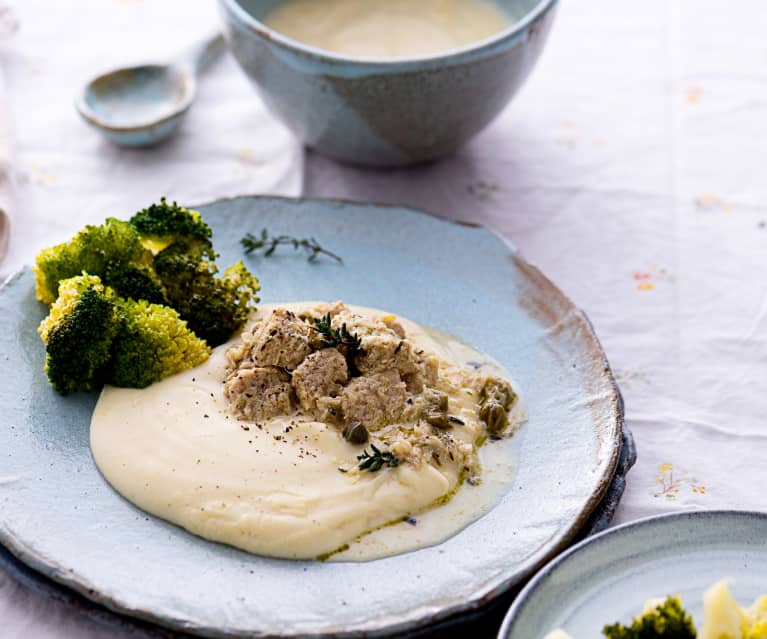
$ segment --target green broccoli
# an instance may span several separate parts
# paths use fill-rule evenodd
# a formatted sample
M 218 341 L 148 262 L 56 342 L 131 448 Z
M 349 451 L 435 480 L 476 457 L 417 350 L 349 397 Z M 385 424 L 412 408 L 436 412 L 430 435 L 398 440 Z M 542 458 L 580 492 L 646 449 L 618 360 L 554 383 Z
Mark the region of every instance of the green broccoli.
M 204 339 L 213 347 L 226 342 L 246 320 L 253 302 L 259 301 L 255 295 L 260 287 L 258 280 L 248 272 L 243 263 L 239 262 L 226 270 L 222 277 L 217 277 L 216 255 L 210 240 L 212 232 L 199 213 L 167 202 L 163 197 L 160 202 L 138 212 L 131 218 L 130 223 L 138 232 L 145 246 L 155 253 L 153 266 L 165 290 L 168 304 L 176 309 L 196 335 Z
M 93 390 L 105 384 L 142 388 L 165 377 L 198 365 L 208 358 L 210 350 L 205 342 L 194 335 L 174 310 L 168 307 L 119 297 L 97 277 L 85 274 L 62 281 L 59 286 L 59 296 L 38 330 L 46 346 L 46 371 L 53 387 L 63 394 L 79 390 Z
M 155 304 L 166 304 L 167 300 L 162 283 L 156 274 L 152 266 L 148 266 L 129 264 L 116 264 L 109 267 L 103 277 L 104 281 L 112 288 L 123 297 L 135 300 L 143 300 Z
M 176 311 L 166 306 L 150 304 L 145 301 L 120 300 L 117 305 L 119 320 L 119 328 L 113 343 L 111 364 L 108 374 L 109 383 L 123 387 L 143 388 L 163 378 L 199 365 L 209 358 L 210 350 L 205 342 L 192 333 Z
M 44 249 L 38 254 L 34 269 L 36 280 L 36 293 L 39 300 L 49 305 L 56 301 L 60 281 L 79 275 L 84 272 L 101 278 L 105 284 L 115 289 L 121 296 L 160 302 L 164 300 L 162 285 L 154 273 L 152 266 L 152 254 L 143 244 L 137 231 L 127 222 L 108 217 L 104 224 L 98 226 L 88 225 L 68 242 Z
M 190 328 L 212 346 L 216 346 L 227 341 L 246 320 L 252 304 L 258 301 L 256 294 L 260 287 L 258 279 L 248 272 L 243 263 L 239 261 L 226 269 L 222 277 L 216 277 L 218 269 L 203 246 L 193 242 L 177 241 L 170 245 L 155 256 L 154 264 L 156 272 L 165 286 L 169 303 L 188 323 Z
M 209 349 L 226 341 L 245 323 L 260 287 L 258 280 L 239 262 L 229 268 L 219 277 L 209 227 L 198 213 L 163 200 L 137 212 L 129 222 L 108 218 L 102 225 L 85 227 L 69 241 L 43 250 L 38 256 L 34 268 L 38 300 L 57 308 L 44 323 L 41 333 L 49 351 L 47 368 L 52 384 L 62 392 L 97 387 L 103 383 L 142 387 L 165 376 L 196 365 L 208 357 Z M 77 280 L 67 284 L 66 294 L 60 303 L 55 301 L 70 278 Z M 81 323 L 80 316 L 94 315 L 87 323 Z M 109 312 L 118 317 L 110 323 Z
M 53 387 L 62 394 L 80 390 L 92 390 L 101 386 L 105 380 L 105 370 L 111 358 L 111 345 L 118 326 L 114 293 L 103 285 L 98 277 L 84 275 L 64 280 L 58 288 L 59 296 L 51 308 L 50 313 L 38 329 L 46 348 L 46 359 L 45 370 Z
M 677 597 L 670 596 L 665 600 L 636 618 L 630 626 L 624 626 L 618 623 L 604 627 L 602 633 L 608 639 L 695 639 L 696 631 L 692 617 L 684 610 L 681 600 Z
M 212 231 L 198 212 L 178 206 L 176 202 L 169 204 L 163 196 L 159 204 L 153 204 L 135 214 L 129 222 L 140 235 L 145 246 L 157 253 L 177 240 L 195 241 L 210 248 Z

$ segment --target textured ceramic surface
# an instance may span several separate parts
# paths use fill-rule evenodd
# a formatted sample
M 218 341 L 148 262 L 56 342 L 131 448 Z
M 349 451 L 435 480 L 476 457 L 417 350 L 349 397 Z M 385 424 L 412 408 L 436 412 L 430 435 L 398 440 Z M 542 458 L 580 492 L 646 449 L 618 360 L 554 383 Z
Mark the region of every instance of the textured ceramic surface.
M 515 437 L 520 461 L 511 490 L 491 512 L 442 544 L 400 556 L 361 564 L 298 562 L 261 558 L 203 540 L 141 512 L 113 492 L 95 469 L 88 447 L 88 425 L 96 394 L 61 397 L 51 391 L 42 371 L 43 349 L 35 330 L 46 310 L 34 299 L 32 272 L 27 269 L 7 283 L 0 297 L 0 377 L 0 404 L 4 410 L 0 441 L 4 460 L 0 482 L 0 540 L 17 556 L 37 570 L 107 606 L 164 625 L 208 636 L 260 637 L 266 635 L 378 635 L 412 628 L 478 607 L 525 578 L 575 536 L 608 487 L 619 457 L 622 419 L 618 392 L 599 344 L 584 316 L 536 269 L 523 261 L 507 244 L 486 230 L 449 223 L 408 209 L 333 202 L 296 201 L 268 198 L 237 198 L 200 207 L 213 228 L 222 264 L 242 257 L 238 241 L 245 231 L 267 227 L 273 232 L 315 237 L 344 256 L 345 267 L 324 259 L 312 264 L 289 251 L 248 262 L 264 281 L 263 301 L 342 298 L 351 303 L 384 308 L 455 334 L 494 356 L 512 372 L 525 400 L 530 419 Z
M 232 52 L 269 107 L 305 144 L 331 157 L 349 163 L 374 166 L 398 166 L 430 161 L 450 153 L 486 126 L 509 101 L 524 82 L 542 50 L 553 20 L 556 0 L 494 0 L 515 22 L 513 26 L 478 44 L 438 55 L 399 60 L 346 58 L 290 40 L 259 22 L 280 0 L 219 0 L 226 38 Z
M 196 74 L 223 50 L 223 39 L 219 34 L 191 49 L 174 64 L 166 65 L 151 64 L 119 69 L 96 77 L 83 88 L 76 102 L 77 110 L 86 122 L 113 142 L 122 146 L 137 147 L 150 146 L 165 140 L 178 130 L 195 97 L 196 89 Z
M 749 603 L 767 591 L 767 514 L 732 511 L 710 511 L 681 513 L 651 518 L 612 529 L 578 545 L 556 559 L 531 581 L 512 606 L 499 635 L 500 639 L 542 639 L 547 632 L 559 626 L 578 639 L 589 639 L 600 636 L 602 626 L 616 621 L 627 622 L 641 612 L 645 599 L 679 593 L 699 627 L 702 620 L 702 594 L 706 588 L 722 578 L 734 578 L 733 593 L 740 602 Z
M 112 141 L 123 146 L 150 146 L 167 138 L 177 130 L 194 97 L 194 80 L 175 69 L 156 65 L 146 65 L 114 71 L 100 76 L 84 88 L 82 97 L 77 102 L 78 110 L 85 121 Z M 122 114 L 126 112 L 137 115 L 139 119 L 128 125 Z M 120 105 L 119 109 L 115 108 L 116 103 Z
M 600 504 L 593 511 L 577 535 L 575 540 L 579 541 L 604 531 L 610 525 L 625 490 L 628 473 L 637 461 L 637 451 L 633 435 L 624 423 L 623 428 L 623 438 L 620 456 L 613 479 Z M 623 407 L 620 414 L 624 414 Z

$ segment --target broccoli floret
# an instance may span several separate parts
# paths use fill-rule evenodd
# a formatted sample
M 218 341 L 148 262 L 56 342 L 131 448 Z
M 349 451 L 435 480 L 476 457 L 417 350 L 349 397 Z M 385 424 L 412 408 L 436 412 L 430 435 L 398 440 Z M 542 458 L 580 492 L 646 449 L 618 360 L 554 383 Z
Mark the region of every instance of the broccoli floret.
M 223 343 L 244 324 L 261 285 L 240 261 L 227 269 L 220 278 L 210 238 L 211 230 L 198 213 L 163 200 L 139 212 L 128 223 L 110 217 L 101 226 L 87 226 L 68 242 L 43 250 L 38 256 L 35 269 L 37 298 L 55 307 L 40 329 L 48 350 L 47 370 L 53 386 L 64 393 L 111 383 L 122 386 L 143 387 L 162 378 L 198 364 L 209 356 L 209 347 Z
M 210 350 L 205 342 L 192 333 L 176 311 L 166 306 L 151 304 L 145 301 L 119 300 L 117 305 L 119 318 L 119 328 L 112 347 L 112 357 L 108 379 L 111 384 L 124 387 L 143 388 L 163 378 L 202 364 L 209 356 Z
M 161 283 L 154 274 L 152 267 L 152 253 L 145 248 L 137 231 L 127 222 L 111 218 L 99 226 L 88 225 L 68 242 L 45 249 L 37 256 L 35 268 L 37 299 L 49 305 L 56 300 L 60 282 L 85 272 L 101 278 L 104 284 L 113 287 L 121 296 L 161 301 L 164 297 Z
M 240 261 L 226 269 L 222 277 L 216 278 L 217 268 L 204 247 L 194 242 L 178 241 L 169 246 L 155 256 L 155 269 L 165 287 L 170 305 L 177 310 L 182 318 L 186 320 L 195 334 L 204 339 L 213 347 L 227 341 L 245 322 L 252 304 L 258 301 L 256 294 L 260 287 L 258 279 L 248 272 L 244 264 Z
M 183 296 L 183 292 L 195 284 L 198 279 L 214 277 L 217 271 L 217 267 L 212 259 L 216 256 L 211 256 L 207 248 L 199 242 L 180 240 L 173 243 L 158 253 L 154 259 L 154 269 L 163 284 L 167 283 L 174 289 L 169 296 L 170 301 L 173 306 L 173 299 Z
M 166 306 L 120 298 L 97 277 L 84 274 L 61 282 L 58 298 L 38 330 L 46 346 L 46 371 L 53 387 L 63 394 L 79 390 L 94 390 L 106 383 L 122 386 L 142 388 L 163 378 L 201 364 L 211 354 L 207 344 L 192 333 L 176 311 Z
M 105 380 L 105 370 L 110 359 L 112 342 L 118 326 L 114 293 L 103 285 L 98 277 L 83 275 L 65 280 L 58 286 L 59 296 L 51 308 L 49 315 L 41 324 L 38 330 L 46 347 L 46 359 L 45 370 L 53 387 L 62 394 L 80 390 L 92 390 L 101 386 Z
M 604 627 L 602 633 L 608 639 L 695 639 L 696 631 L 692 617 L 686 613 L 679 598 L 670 596 L 656 607 L 636 618 L 630 626 L 624 626 L 618 623 Z
M 165 198 L 161 198 L 160 204 L 153 204 L 137 213 L 131 218 L 130 223 L 139 234 L 145 246 L 156 253 L 178 240 L 197 241 L 209 247 L 212 231 L 198 212 L 178 206 L 176 202 L 168 204 Z
M 218 287 L 220 303 L 227 305 L 230 323 L 232 328 L 228 333 L 227 339 L 231 337 L 234 331 L 241 327 L 247 320 L 249 314 L 253 307 L 259 300 L 257 293 L 260 289 L 260 282 L 254 275 L 250 273 L 242 260 L 239 260 L 226 268 L 221 278 L 216 281 Z
M 128 264 L 124 265 L 118 264 L 109 267 L 103 279 L 122 297 L 137 300 L 143 300 L 156 304 L 166 304 L 167 300 L 162 283 L 151 266 Z

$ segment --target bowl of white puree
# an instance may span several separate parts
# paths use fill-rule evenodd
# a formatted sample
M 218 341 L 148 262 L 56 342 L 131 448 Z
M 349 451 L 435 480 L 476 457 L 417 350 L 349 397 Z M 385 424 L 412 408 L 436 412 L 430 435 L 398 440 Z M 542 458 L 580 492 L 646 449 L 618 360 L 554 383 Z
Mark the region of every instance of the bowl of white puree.
M 391 167 L 425 163 L 450 154 L 486 126 L 499 114 L 524 82 L 541 53 L 550 30 L 557 0 L 219 0 L 227 42 L 234 56 L 258 90 L 268 107 L 309 147 L 339 161 L 364 166 Z

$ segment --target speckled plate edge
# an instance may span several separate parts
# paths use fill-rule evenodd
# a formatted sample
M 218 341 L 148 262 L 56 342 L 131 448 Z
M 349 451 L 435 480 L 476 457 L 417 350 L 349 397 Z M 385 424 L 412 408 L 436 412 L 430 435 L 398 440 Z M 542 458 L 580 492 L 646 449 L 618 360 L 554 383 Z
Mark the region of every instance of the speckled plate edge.
M 374 638 L 419 631 L 427 624 L 441 622 L 457 615 L 473 613 L 524 581 L 567 547 L 586 524 L 606 493 L 615 474 L 622 448 L 624 421 L 623 400 L 603 349 L 586 315 L 535 266 L 526 261 L 510 241 L 491 229 L 485 229 L 508 247 L 511 258 L 518 269 L 541 290 L 545 289 L 552 299 L 572 310 L 574 323 L 582 329 L 589 344 L 589 352 L 601 363 L 603 373 L 610 386 L 609 404 L 612 408 L 610 414 L 614 419 L 612 440 L 604 442 L 611 446 L 611 453 L 597 486 L 569 526 L 561 531 L 547 546 L 547 551 L 538 557 L 534 555 L 520 566 L 509 578 L 460 604 L 445 607 L 427 617 L 414 620 L 407 620 L 376 629 L 344 632 L 293 635 L 298 638 L 336 637 L 341 638 Z M 146 611 L 133 609 L 123 604 L 118 595 L 106 595 L 96 592 L 66 569 L 35 555 L 26 548 L 24 543 L 0 527 L 0 542 L 15 558 L 58 583 L 120 615 L 126 615 L 164 627 L 177 630 L 181 627 L 175 621 L 156 616 Z M 264 202 L 280 201 L 294 205 L 302 205 L 315 203 L 383 209 L 402 209 L 414 214 L 426 215 L 447 224 L 480 227 L 475 223 L 447 220 L 427 211 L 416 209 L 408 205 L 384 204 L 338 199 L 291 198 L 275 196 L 234 196 L 192 206 L 196 208 L 221 204 L 230 201 L 247 199 Z M 196 636 L 215 637 L 235 637 L 232 633 L 218 634 L 212 628 L 184 626 L 182 630 Z M 20 271 L 7 278 L 0 288 L 0 294 L 19 275 Z M 289 635 L 281 634 L 248 633 L 252 637 L 281 637 Z
M 635 530 L 649 526 L 656 526 L 673 525 L 674 522 L 698 518 L 737 517 L 754 518 L 767 521 L 767 512 L 740 510 L 692 510 L 688 511 L 680 511 L 647 517 L 606 530 L 586 539 L 575 545 L 552 560 L 531 579 L 518 595 L 508 612 L 499 631 L 497 639 L 507 639 L 511 630 L 516 617 L 536 595 L 537 589 L 557 572 L 560 567 L 585 548 L 598 545 L 619 536 L 631 535 Z

